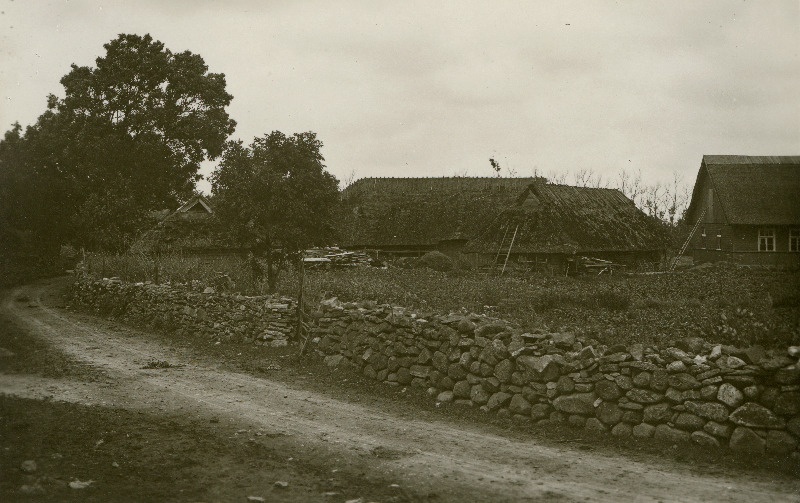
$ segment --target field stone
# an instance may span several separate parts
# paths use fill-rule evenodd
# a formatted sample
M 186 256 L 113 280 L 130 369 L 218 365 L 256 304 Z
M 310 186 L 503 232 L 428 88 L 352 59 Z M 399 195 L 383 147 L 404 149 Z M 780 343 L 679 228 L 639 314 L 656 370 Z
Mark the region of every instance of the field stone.
M 447 355 L 440 351 L 437 351 L 432 354 L 431 360 L 434 367 L 439 371 L 443 373 L 446 373 L 448 369 L 448 360 Z
M 595 384 L 595 391 L 599 397 L 604 400 L 611 401 L 617 400 L 621 396 L 621 392 L 619 388 L 616 383 L 611 381 L 605 380 L 601 380 Z
M 663 395 L 654 391 L 642 389 L 632 389 L 626 393 L 626 397 L 632 401 L 637 403 L 648 404 L 660 402 L 664 397 Z
M 688 401 L 684 404 L 687 411 L 710 420 L 722 423 L 726 422 L 728 420 L 729 410 L 722 404 L 715 402 L 698 402 Z
M 681 443 L 690 441 L 690 435 L 688 432 L 676 429 L 664 424 L 660 424 L 655 427 L 654 436 L 655 440 L 672 443 Z
M 767 432 L 766 443 L 766 452 L 773 454 L 785 454 L 793 452 L 797 449 L 798 443 L 796 439 L 790 434 L 786 432 L 777 430 L 771 430 Z
M 623 422 L 635 424 L 641 423 L 643 418 L 643 413 L 638 410 L 623 410 L 622 421 Z
M 511 400 L 512 396 L 511 394 L 503 392 L 495 392 L 489 399 L 486 404 L 486 405 L 489 410 L 494 410 L 500 407 L 504 406 Z
M 714 384 L 703 386 L 700 390 L 701 399 L 709 401 L 714 400 L 717 396 L 719 387 Z
M 584 428 L 587 432 L 598 434 L 602 433 L 606 433 L 608 430 L 606 426 L 602 422 L 596 418 L 587 418 Z
M 651 424 L 655 424 L 667 422 L 672 416 L 672 412 L 669 404 L 663 403 L 658 403 L 660 404 L 651 405 L 644 408 L 643 413 L 643 421 Z
M 745 361 L 735 356 L 728 356 L 725 360 L 725 365 L 727 368 L 736 369 L 746 366 L 747 364 Z
M 630 437 L 632 434 L 633 428 L 630 424 L 624 423 L 618 423 L 612 428 L 611 433 L 614 436 L 624 438 Z
M 593 404 L 597 397 L 594 393 L 577 393 L 570 395 L 562 395 L 553 400 L 553 406 L 559 411 L 570 414 L 594 415 L 594 408 Z
M 561 333 L 556 333 L 550 334 L 554 345 L 563 349 L 571 349 L 575 342 L 576 338 L 574 333 L 568 332 Z
M 694 431 L 691 435 L 691 440 L 695 443 L 701 446 L 706 447 L 712 447 L 716 448 L 720 447 L 719 441 L 714 437 L 703 431 Z
M 556 390 L 561 394 L 567 394 L 573 392 L 575 388 L 575 383 L 571 377 L 567 376 L 562 376 L 557 380 Z
M 665 370 L 661 369 L 657 369 L 652 372 L 650 383 L 650 388 L 656 391 L 663 391 L 667 389 L 668 385 L 668 380 L 669 374 Z
M 731 450 L 751 454 L 763 454 L 765 450 L 766 442 L 752 430 L 746 427 L 739 426 L 735 429 L 730 437 L 729 446 Z
M 621 422 L 623 415 L 622 411 L 617 404 L 610 402 L 604 402 L 598 406 L 596 410 L 596 417 L 605 424 L 613 425 Z
M 455 398 L 460 398 L 465 399 L 470 397 L 471 391 L 471 386 L 467 380 L 463 380 L 455 383 L 454 387 L 453 392 Z
M 687 369 L 686 364 L 681 361 L 673 361 L 667 365 L 667 371 L 672 373 L 685 372 Z
M 513 363 L 508 359 L 504 359 L 498 363 L 494 369 L 494 376 L 502 383 L 507 383 L 511 380 L 511 376 L 513 371 Z
M 692 431 L 702 429 L 706 421 L 702 418 L 696 415 L 690 413 L 684 412 L 680 412 L 674 422 L 676 427 L 680 429 Z
M 734 423 L 741 426 L 749 427 L 773 429 L 782 428 L 785 426 L 785 422 L 768 409 L 754 402 L 748 402 L 735 410 L 729 415 L 729 420 Z
M 627 391 L 634 387 L 631 377 L 624 375 L 620 375 L 615 377 L 615 382 L 618 387 L 622 390 Z
M 655 426 L 645 423 L 635 425 L 632 429 L 632 436 L 639 438 L 649 438 L 653 436 L 655 431 Z
M 408 384 L 411 382 L 412 378 L 410 371 L 407 367 L 401 367 L 397 372 L 397 381 L 401 384 Z
M 511 400 L 509 406 L 509 411 L 515 414 L 529 415 L 531 411 L 531 404 L 520 394 L 515 394 Z
M 633 379 L 634 386 L 641 388 L 645 388 L 649 387 L 652 375 L 646 371 L 639 372 Z
M 471 387 L 470 398 L 473 403 L 480 405 L 486 404 L 491 396 L 480 384 L 476 384 Z
M 482 385 L 487 392 L 494 393 L 498 391 L 500 387 L 500 381 L 495 377 L 489 377 L 481 380 Z
M 737 407 L 744 402 L 744 395 L 738 388 L 728 383 L 723 383 L 719 388 L 717 395 L 717 399 L 721 402 L 733 408 Z
M 685 373 L 679 373 L 668 376 L 668 383 L 670 387 L 683 391 L 699 388 L 701 387 L 701 383 L 692 375 Z
M 463 380 L 466 377 L 467 373 L 459 363 L 451 363 L 447 368 L 447 375 L 455 381 Z
M 447 403 L 452 402 L 454 398 L 454 394 L 453 391 L 444 391 L 440 393 L 437 396 L 436 400 L 439 402 L 443 403 Z

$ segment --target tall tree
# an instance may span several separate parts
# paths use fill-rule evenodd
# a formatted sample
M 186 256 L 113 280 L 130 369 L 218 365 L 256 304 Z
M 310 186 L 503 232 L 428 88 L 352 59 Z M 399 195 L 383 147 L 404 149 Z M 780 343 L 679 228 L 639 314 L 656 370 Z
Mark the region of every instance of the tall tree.
M 149 36 L 123 34 L 105 45 L 105 55 L 96 59 L 96 67 L 73 67 L 61 80 L 65 93 L 64 97 L 48 96 L 48 109 L 20 140 L 19 147 L 25 154 L 13 162 L 25 164 L 16 170 L 49 182 L 43 185 L 58 188 L 49 200 L 40 192 L 27 195 L 39 200 L 41 208 L 32 208 L 30 217 L 52 223 L 56 228 L 44 228 L 39 232 L 57 241 L 71 236 L 76 244 L 97 248 L 125 248 L 128 238 L 140 230 L 147 210 L 164 208 L 192 195 L 202 160 L 218 158 L 235 126 L 225 109 L 233 97 L 225 91 L 224 74 L 210 73 L 202 58 L 190 52 L 174 53 Z
M 277 282 L 276 259 L 293 255 L 310 246 L 324 244 L 332 239 L 334 211 L 339 199 L 337 179 L 325 170 L 324 159 L 321 153 L 322 144 L 313 132 L 297 133 L 289 137 L 277 130 L 267 135 L 257 138 L 247 148 L 240 142 L 230 142 L 218 167 L 212 175 L 211 180 L 216 210 L 219 216 L 231 229 L 241 245 L 251 251 L 253 259 L 252 264 L 257 278 L 263 274 L 258 264 L 259 259 L 266 260 L 268 288 L 274 292 Z

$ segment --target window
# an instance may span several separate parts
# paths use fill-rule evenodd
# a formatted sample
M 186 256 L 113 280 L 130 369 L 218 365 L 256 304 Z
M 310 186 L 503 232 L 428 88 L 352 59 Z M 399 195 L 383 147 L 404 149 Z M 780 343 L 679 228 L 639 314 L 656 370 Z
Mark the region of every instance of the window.
M 789 236 L 789 250 L 793 252 L 800 252 L 800 228 L 795 229 L 790 229 Z
M 758 245 L 758 250 L 760 251 L 771 252 L 775 251 L 775 228 L 759 228 Z
M 717 240 L 717 245 L 716 249 L 719 250 L 721 250 L 721 240 L 722 236 L 721 235 L 721 231 L 719 231 L 716 236 Z
M 702 249 L 706 249 L 707 248 L 706 243 L 706 236 L 707 238 L 706 232 L 706 228 L 704 227 L 702 228 L 701 239 L 701 247 Z

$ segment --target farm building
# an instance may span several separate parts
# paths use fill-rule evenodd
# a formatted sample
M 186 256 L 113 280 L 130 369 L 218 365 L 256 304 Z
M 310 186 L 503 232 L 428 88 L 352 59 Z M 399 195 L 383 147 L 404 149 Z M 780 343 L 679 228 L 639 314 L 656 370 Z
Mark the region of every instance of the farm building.
M 467 242 L 476 236 L 506 207 L 514 203 L 520 193 L 537 178 L 492 178 L 449 177 L 445 178 L 366 178 L 356 181 L 342 192 L 342 213 L 339 229 L 341 247 L 351 250 L 368 250 L 380 256 L 419 256 L 434 249 L 456 257 Z
M 800 267 L 800 156 L 763 156 L 707 155 L 703 157 L 686 217 L 688 223 L 695 226 L 688 245 L 695 263 L 710 262 L 725 260 L 751 265 L 764 265 L 782 267 Z
M 176 210 L 164 217 L 151 229 L 143 234 L 141 238 L 132 245 L 130 251 L 136 253 L 159 254 L 182 254 L 188 256 L 219 257 L 239 253 L 240 249 L 233 247 L 231 238 L 220 224 L 208 199 L 201 195 L 196 195 Z
M 504 262 L 507 255 L 510 264 L 557 273 L 567 272 L 570 267 L 574 268 L 584 257 L 626 265 L 657 265 L 663 258 L 666 243 L 663 227 L 658 221 L 646 215 L 628 198 L 617 189 L 566 186 L 539 182 L 528 185 L 518 196 L 514 203 L 495 216 L 482 233 L 466 244 L 464 251 L 477 266 L 488 259 L 493 262 L 499 257 Z

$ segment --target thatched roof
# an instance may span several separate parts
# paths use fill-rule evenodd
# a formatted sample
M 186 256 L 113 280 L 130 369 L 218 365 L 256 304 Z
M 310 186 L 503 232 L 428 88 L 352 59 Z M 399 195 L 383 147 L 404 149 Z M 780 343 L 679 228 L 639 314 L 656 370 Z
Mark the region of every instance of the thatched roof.
M 638 209 L 635 204 L 618 190 L 614 189 L 579 187 L 541 183 L 534 183 L 529 185 L 517 199 L 516 204 L 500 213 L 482 233 L 466 245 L 465 252 L 497 252 L 508 228 L 508 233 L 518 232 L 511 253 L 578 253 L 632 251 L 654 251 L 665 249 L 664 233 L 662 225 Z M 509 234 L 504 246 L 508 246 L 511 238 Z
M 758 156 L 704 155 L 701 164 L 690 205 L 687 211 L 687 221 L 695 222 L 703 200 L 701 193 L 704 177 L 708 177 L 716 195 L 715 204 L 720 205 L 729 224 L 750 225 L 800 225 L 800 156 Z
M 342 194 L 343 210 L 339 228 L 340 244 L 349 247 L 434 245 L 447 240 L 468 240 L 479 234 L 496 216 L 502 209 L 513 203 L 525 187 L 538 179 L 534 178 L 486 178 L 453 177 L 449 178 L 365 178 L 357 181 L 345 189 Z
M 209 200 L 201 195 L 196 195 L 176 210 L 165 217 L 146 233 L 131 247 L 131 251 L 149 253 L 157 252 L 162 253 L 177 252 L 194 253 L 228 251 L 233 249 L 231 238 L 217 219 Z

